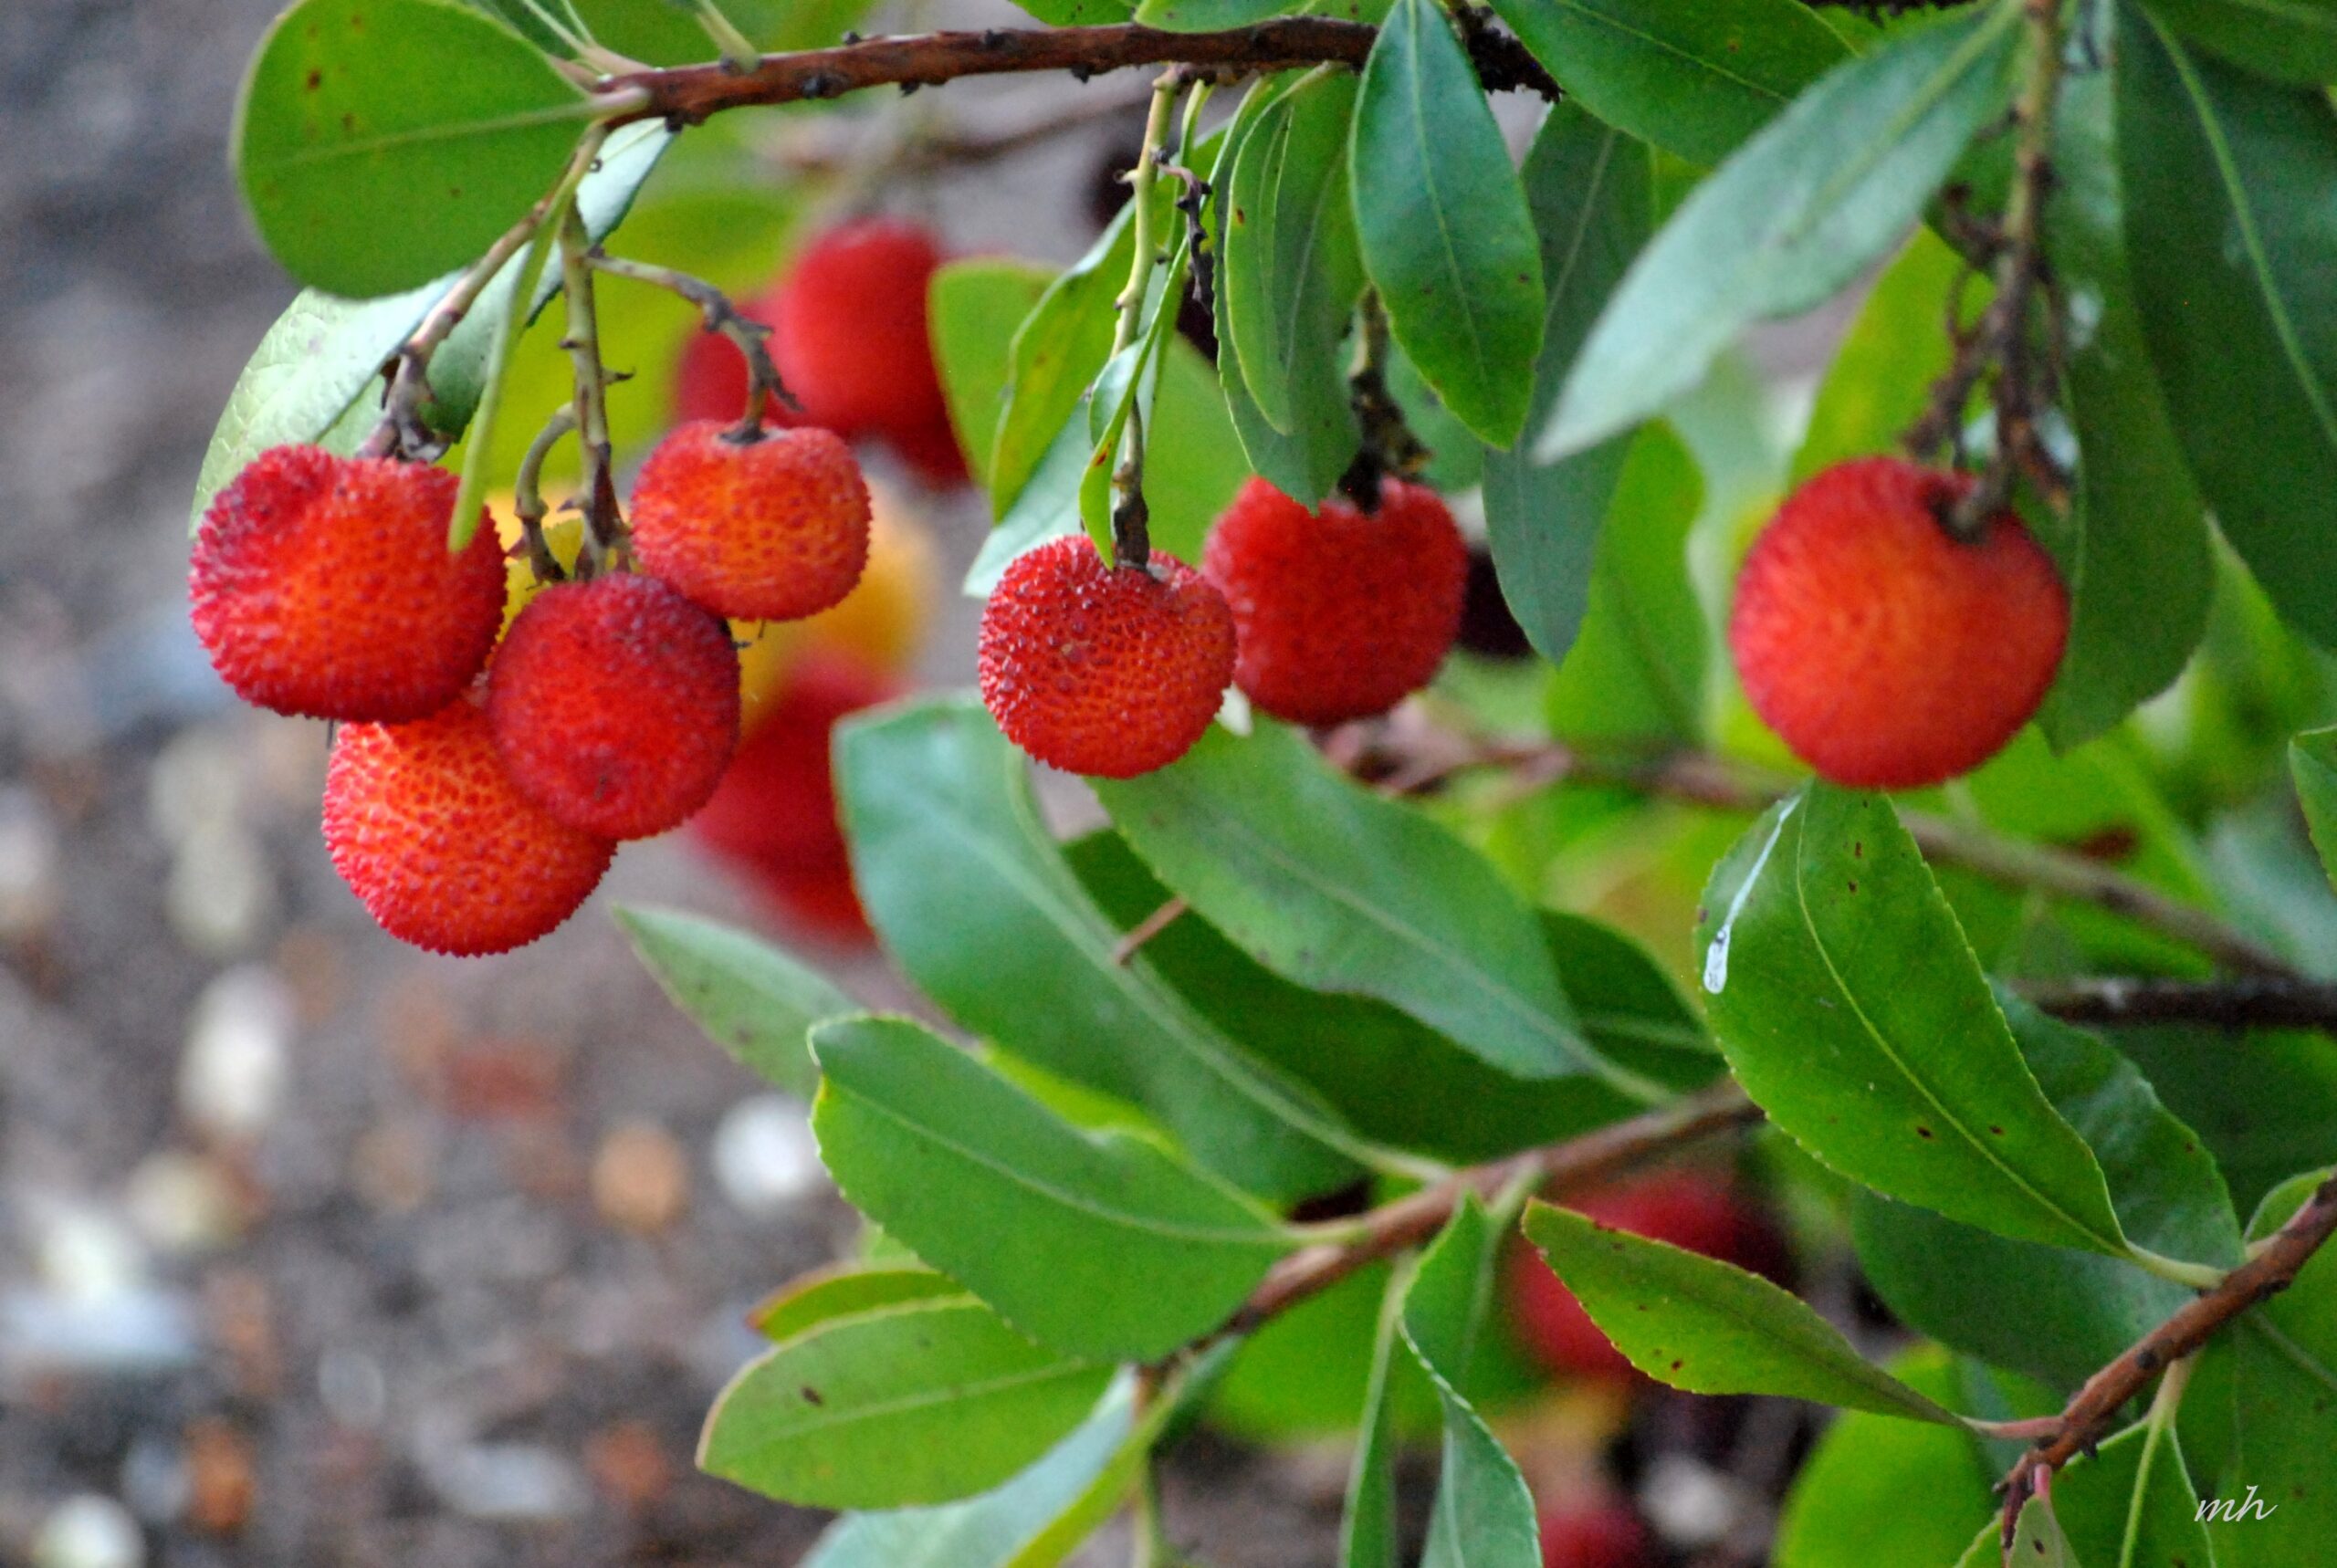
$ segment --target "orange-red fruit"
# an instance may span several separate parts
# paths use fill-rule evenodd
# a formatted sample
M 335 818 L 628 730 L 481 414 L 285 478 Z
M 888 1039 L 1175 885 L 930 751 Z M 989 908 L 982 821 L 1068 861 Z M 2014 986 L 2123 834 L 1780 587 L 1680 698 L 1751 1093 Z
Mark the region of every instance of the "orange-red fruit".
M 1683 1170 L 1665 1172 L 1567 1199 L 1568 1206 L 1598 1224 L 1698 1252 L 1783 1281 L 1790 1267 L 1784 1241 L 1766 1218 L 1745 1198 L 1711 1175 Z M 1537 1252 L 1522 1247 L 1511 1255 L 1509 1288 L 1510 1316 L 1520 1341 L 1535 1358 L 1554 1372 L 1591 1377 L 1629 1378 L 1636 1375 L 1629 1362 L 1600 1331 Z
M 1752 547 L 1739 579 L 1728 635 L 1738 674 L 1754 709 L 1807 764 L 1832 781 L 1857 788 L 1902 789 L 1934 784 L 1972 769 L 1999 750 L 2035 712 L 2051 684 L 2065 644 L 2070 615 L 2067 593 L 2052 562 L 2010 510 L 1996 515 L 1975 543 L 1958 542 L 1939 521 L 1974 481 L 1890 458 L 1866 458 L 1827 469 L 1794 492 Z
M 1260 709 L 1294 723 L 1326 725 L 1383 713 L 1431 679 L 1458 632 L 1468 576 L 1468 550 L 1447 507 L 1431 490 L 1397 479 L 1383 479 L 1378 513 L 1367 516 L 1343 497 L 1333 497 L 1314 514 L 1262 478 L 1252 478 L 1214 524 L 1204 549 L 1202 571 L 1226 595 L 1240 638 L 1236 683 Z
M 1656 1562 L 1656 1549 L 1649 1530 L 1637 1514 L 1621 1503 L 1612 1501 L 1551 1508 L 1542 1511 L 1538 1520 L 1544 1568 L 1648 1568 Z
M 870 218 L 840 225 L 817 236 L 804 248 L 770 295 L 771 349 L 781 377 L 810 422 L 850 436 L 874 433 L 891 436 L 947 426 L 946 406 L 930 345 L 927 301 L 929 277 L 945 257 L 934 237 L 919 225 L 896 219 Z
M 288 714 L 346 720 L 395 722 L 426 716 L 457 698 L 485 663 L 503 617 L 504 571 L 492 527 L 483 527 L 466 549 L 450 554 L 445 544 L 458 483 L 451 473 L 425 465 L 341 457 L 312 446 L 278 446 L 262 453 L 216 495 L 202 519 L 193 554 L 191 593 L 194 627 L 218 673 L 246 701 Z
M 1221 593 L 1197 572 L 1163 552 L 1153 552 L 1149 570 L 1109 567 L 1084 534 L 1043 543 L 1011 563 L 985 608 L 979 638 L 980 681 L 983 700 L 1007 737 L 1033 758 L 1066 771 L 1109 778 L 1130 778 L 1172 762 L 1199 740 L 1215 715 L 1235 668 L 1235 622 Z
M 643 465 L 633 497 L 632 548 L 638 564 L 709 610 L 739 620 L 795 620 L 819 612 L 842 601 L 857 583 L 867 559 L 872 507 L 866 485 L 847 445 L 829 430 L 811 428 L 783 430 L 744 444 L 728 439 L 723 423 L 703 420 L 681 426 L 667 435 Z
M 513 623 L 489 670 L 487 709 L 495 739 L 516 784 L 545 810 L 575 828 L 617 841 L 650 836 L 677 825 L 710 799 L 738 743 L 740 706 L 738 657 L 724 621 L 656 579 L 624 573 L 550 587 L 532 599 Z
M 459 699 L 433 716 L 403 725 L 351 724 L 338 731 L 323 793 L 323 832 L 334 867 L 380 925 L 393 936 L 431 951 L 466 956 L 502 952 L 534 940 L 559 925 L 584 902 L 610 863 L 613 843 L 560 822 L 528 799 L 511 779 L 494 744 L 487 715 L 473 703 Z

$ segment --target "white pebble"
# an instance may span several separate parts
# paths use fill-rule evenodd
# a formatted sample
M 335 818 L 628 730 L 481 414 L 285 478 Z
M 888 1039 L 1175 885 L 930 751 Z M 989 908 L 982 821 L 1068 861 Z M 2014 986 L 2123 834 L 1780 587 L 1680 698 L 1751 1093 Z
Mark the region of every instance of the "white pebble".
M 739 1102 L 725 1115 L 713 1138 L 711 1156 L 718 1181 L 733 1204 L 750 1216 L 769 1218 L 802 1203 L 807 1197 L 826 1189 L 828 1183 L 804 1108 L 795 1100 L 781 1094 L 762 1094 Z
M 89 1493 L 70 1497 L 51 1512 L 42 1525 L 32 1547 L 34 1568 L 142 1568 L 146 1556 L 145 1542 L 136 1522 L 121 1504 L 103 1495 Z
M 254 1138 L 272 1123 L 282 1104 L 288 1082 L 289 1051 L 295 1027 L 296 1005 L 288 988 L 270 968 L 248 964 L 229 969 L 214 979 L 198 999 L 193 1011 L 179 1076 L 178 1098 L 181 1110 L 195 1126 L 215 1136 L 233 1140 Z

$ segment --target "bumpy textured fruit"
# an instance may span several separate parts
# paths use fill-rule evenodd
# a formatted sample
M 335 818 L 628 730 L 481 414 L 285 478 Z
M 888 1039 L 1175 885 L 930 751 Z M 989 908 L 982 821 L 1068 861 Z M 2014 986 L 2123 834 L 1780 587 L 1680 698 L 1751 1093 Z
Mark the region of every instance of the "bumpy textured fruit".
M 1459 631 L 1468 574 L 1468 551 L 1449 510 L 1432 491 L 1395 478 L 1383 480 L 1378 513 L 1367 516 L 1344 497 L 1331 497 L 1314 514 L 1263 479 L 1252 478 L 1217 520 L 1205 545 L 1201 570 L 1224 594 L 1233 612 L 1240 643 L 1236 683 L 1260 709 L 1294 723 L 1326 725 L 1383 713 L 1431 678 Z
M 739 662 L 723 621 L 658 580 L 624 573 L 550 587 L 534 598 L 513 623 L 489 670 L 487 709 L 497 744 L 517 785 L 545 810 L 573 827 L 617 841 L 650 836 L 679 824 L 711 798 L 738 742 L 739 718 Z
M 632 548 L 640 566 L 718 614 L 743 620 L 796 620 L 841 602 L 858 581 L 867 558 L 871 511 L 868 489 L 849 450 L 836 434 L 819 429 L 786 430 L 748 443 L 732 442 L 720 423 L 699 422 L 679 427 L 665 438 L 642 466 L 633 497 Z
M 1657 1560 L 1655 1545 L 1644 1522 L 1625 1505 L 1612 1501 L 1557 1507 L 1543 1511 L 1538 1521 L 1545 1568 L 1650 1568 Z
M 1067 771 L 1107 778 L 1130 778 L 1175 761 L 1204 734 L 1234 673 L 1234 621 L 1222 595 L 1199 573 L 1162 552 L 1153 552 L 1149 570 L 1110 568 L 1083 534 L 1044 543 L 1011 562 L 984 611 L 979 639 L 980 684 L 984 702 L 1008 737 L 1035 758 Z
M 464 956 L 497 953 L 521 946 L 554 929 L 581 905 L 606 871 L 613 843 L 561 823 L 531 801 L 509 779 L 481 708 L 459 699 L 429 718 L 401 725 L 352 724 L 337 732 L 329 768 L 323 802 L 323 831 L 333 865 L 378 924 L 392 935 L 430 951 Z
M 341 457 L 311 446 L 278 446 L 260 455 L 215 497 L 200 525 L 193 556 L 191 589 L 193 625 L 218 673 L 245 700 L 282 713 L 341 720 L 394 722 L 426 716 L 458 697 L 486 661 L 500 623 L 505 577 L 492 529 L 483 528 L 465 549 L 450 554 L 445 545 L 457 488 L 455 475 L 429 465 Z
M 1716 1258 L 1784 1283 L 1791 1266 L 1783 1239 L 1760 1209 L 1724 1183 L 1708 1174 L 1681 1169 L 1565 1198 L 1566 1205 L 1604 1226 Z M 1509 1291 L 1510 1318 L 1524 1346 L 1554 1372 L 1593 1377 L 1627 1378 L 1636 1375 L 1629 1362 L 1596 1325 L 1536 1251 L 1522 1247 L 1511 1255 Z
M 1740 574 L 1728 636 L 1736 668 L 1752 706 L 1803 760 L 1829 780 L 1856 788 L 1902 789 L 1936 783 L 1974 768 L 2000 749 L 2035 712 L 2053 681 L 2070 626 L 2068 595 L 2050 559 L 2010 511 L 1997 514 L 1973 544 L 1953 538 L 1938 520 L 1974 483 L 1968 476 L 1922 468 L 1893 458 L 1868 458 L 1829 468 L 1795 491 L 1755 542 Z
M 871 218 L 843 224 L 815 237 L 798 256 L 770 298 L 772 352 L 782 381 L 811 423 L 850 436 L 874 433 L 890 436 L 947 428 L 946 405 L 931 350 L 927 309 L 928 280 L 944 257 L 934 237 L 919 225 L 895 219 Z

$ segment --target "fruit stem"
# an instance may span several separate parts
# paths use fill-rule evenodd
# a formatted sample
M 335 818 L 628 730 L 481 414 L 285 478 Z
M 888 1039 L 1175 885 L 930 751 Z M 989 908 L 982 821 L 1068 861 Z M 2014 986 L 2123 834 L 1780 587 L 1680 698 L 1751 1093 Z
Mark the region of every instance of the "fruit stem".
M 697 22 L 721 52 L 721 65 L 735 74 L 746 74 L 752 71 L 760 62 L 760 51 L 720 9 L 714 0 L 696 0 L 695 7 Z
M 584 462 L 585 545 L 580 555 L 580 576 L 594 576 L 608 567 L 610 555 L 621 546 L 623 525 L 613 481 L 613 451 L 606 413 L 606 371 L 601 357 L 592 270 L 587 259 L 592 246 L 582 222 L 571 208 L 563 221 L 560 235 L 563 283 L 568 312 L 567 346 L 575 368 L 575 415 Z
M 1386 381 L 1386 370 L 1391 341 L 1389 323 L 1377 288 L 1366 289 L 1359 304 L 1359 353 L 1349 383 L 1350 404 L 1360 424 L 1361 439 L 1357 456 L 1338 483 L 1340 490 L 1367 516 L 1376 513 L 1379 504 L 1381 478 L 1387 475 L 1408 476 L 1417 471 L 1430 454 L 1410 429 Z
M 1129 277 L 1114 302 L 1117 317 L 1111 355 L 1116 356 L 1136 343 L 1154 272 L 1161 259 L 1152 220 L 1152 197 L 1166 143 L 1171 133 L 1175 103 L 1184 83 L 1178 71 L 1165 70 L 1154 82 L 1142 148 L 1127 181 L 1130 186 L 1132 255 Z M 1131 398 L 1123 448 L 1125 455 L 1113 475 L 1112 546 L 1115 567 L 1148 569 L 1151 559 L 1148 512 L 1142 492 L 1144 434 L 1140 393 Z
M 577 429 L 572 403 L 557 410 L 532 441 L 519 467 L 514 483 L 514 515 L 521 532 L 533 576 L 540 585 L 562 580 L 566 575 L 548 544 L 542 525 L 549 509 L 541 495 L 540 479 L 542 466 L 554 444 Z
M 673 268 L 611 256 L 596 246 L 586 255 L 586 264 L 595 270 L 669 290 L 699 308 L 705 330 L 727 337 L 744 356 L 750 374 L 748 405 L 738 425 L 728 433 L 728 439 L 744 444 L 760 439 L 763 434 L 762 413 L 768 399 L 774 399 L 791 409 L 800 407 L 783 384 L 766 342 L 773 329 L 745 315 L 725 293 L 706 281 Z

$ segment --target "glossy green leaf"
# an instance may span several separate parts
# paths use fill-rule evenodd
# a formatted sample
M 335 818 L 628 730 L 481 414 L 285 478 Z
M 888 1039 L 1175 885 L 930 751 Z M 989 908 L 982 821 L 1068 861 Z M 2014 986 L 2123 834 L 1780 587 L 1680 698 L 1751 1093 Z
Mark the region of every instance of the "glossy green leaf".
M 2216 56 L 2261 76 L 2305 86 L 2337 82 L 2337 0 L 2146 0 L 2150 12 L 2175 32 Z
M 1814 10 L 1794 0 L 1496 0 L 1494 10 L 1552 74 L 1573 100 L 1620 131 L 1702 165 L 1716 165 L 1851 51 Z
M 2168 1108 L 2194 1130 L 2214 1156 L 2239 1212 L 2248 1212 L 2279 1181 L 2299 1169 L 2337 1164 L 2337 1040 L 2317 1032 L 2258 1031 L 2238 1034 L 2213 1029 L 2169 1027 L 2120 1030 L 2117 1043 L 2143 1071 Z M 2231 1071 L 2236 1053 L 2245 1053 L 2246 1072 Z
M 1258 963 L 1199 915 L 1188 911 L 1149 938 L 1130 962 L 1158 977 L 1244 1050 L 1312 1087 L 1363 1137 L 1447 1160 L 1472 1164 L 1557 1140 L 1636 1113 L 1640 1103 L 1592 1079 L 1577 1077 L 1526 1082 L 1493 1068 L 1404 1012 L 1379 1000 L 1310 990 L 1282 978 Z M 1544 911 L 1544 938 L 1584 1030 L 1598 1051 L 1630 1070 L 1683 1092 L 1710 1080 L 1721 1064 L 1700 1023 L 1649 956 L 1619 933 L 1585 918 Z M 1116 926 L 1132 931 L 1171 896 L 1118 836 L 1106 831 L 1071 845 L 1068 857 L 1086 889 Z
M 1994 1234 L 1862 1192 L 1852 1207 L 1859 1257 L 1869 1281 L 1903 1322 L 1985 1359 L 2070 1389 L 2182 1306 L 2192 1292 L 2119 1260 L 2081 1255 Z M 2127 1236 L 2161 1255 L 2225 1267 L 2239 1261 L 2239 1228 L 2219 1172 L 2195 1134 L 2166 1110 L 2133 1065 L 2097 1037 L 2045 1018 L 2018 1001 L 2007 1001 L 2006 1012 L 2029 1068 L 2056 1110 L 2084 1137 L 2101 1165 L 2114 1207 Z
M 808 1099 L 816 1087 L 816 1076 L 804 1044 L 810 1028 L 823 1019 L 859 1010 L 858 1004 L 816 970 L 747 932 L 681 911 L 646 907 L 623 907 L 614 912 L 638 956 L 675 1005 L 742 1063 L 780 1087 Z
M 2290 772 L 2313 843 L 2332 883 L 2337 884 L 2337 728 L 2327 728 L 2300 734 L 2291 743 L 2290 753 Z
M 1129 19 L 1133 11 L 1132 0 L 1014 0 L 1020 7 L 1043 22 L 1057 26 L 1094 25 L 1124 22 Z
M 1526 1210 L 1525 1232 L 1597 1325 L 1640 1370 L 1671 1385 L 1700 1393 L 1778 1395 L 1913 1419 L 1953 1424 L 1957 1418 L 1927 1397 L 1866 1362 L 1839 1332 L 1788 1291 L 1737 1266 L 1598 1224 L 1571 1210 L 1536 1202 Z
M 1766 812 L 1713 872 L 1697 928 L 1710 1020 L 1736 1076 L 1774 1123 L 1828 1166 L 1877 1190 L 1999 1234 L 2117 1256 L 2126 1249 L 2100 1166 L 2077 1132 L 2051 1107 L 2025 1062 L 1957 923 L 1888 800 L 1816 783 Z
M 1313 74 L 1273 99 L 1247 131 L 1235 152 L 1217 277 L 1240 370 L 1255 406 L 1278 431 L 1309 441 L 1334 439 L 1350 424 L 1343 341 L 1364 280 L 1348 189 L 1346 150 L 1357 94 L 1355 78 L 1343 73 Z
M 823 1080 L 813 1119 L 823 1161 L 853 1204 L 926 1260 L 958 1279 L 1018 1327 L 1062 1351 L 1102 1358 L 1155 1360 L 1219 1325 L 1294 1240 L 1263 1213 L 1140 1137 L 1083 1134 L 976 1061 L 907 1019 L 832 1020 L 812 1034 Z
M 1357 223 L 1365 268 L 1381 296 L 1395 339 L 1449 410 L 1492 445 L 1508 446 L 1524 428 L 1542 329 L 1543 296 L 1538 249 L 1523 189 L 1469 58 L 1442 8 L 1431 0 L 1398 0 L 1383 26 L 1363 74 L 1349 151 Z
M 2116 112 L 2127 255 L 2144 340 L 2194 475 L 2223 532 L 2287 621 L 2323 643 L 2337 643 L 2337 600 L 2321 588 L 2337 570 L 2337 210 L 2325 197 L 2337 184 L 2337 112 L 2324 94 L 2268 83 L 2190 48 L 2147 14 L 2121 7 Z
M 1192 345 L 1172 333 L 1162 346 L 1156 389 L 1146 425 L 1147 455 L 1144 487 L 1153 546 L 1189 563 L 1198 563 L 1206 532 L 1252 472 L 1221 392 L 1216 369 Z
M 1132 780 L 1095 780 L 1098 795 L 1124 835 L 1160 879 L 1269 968 L 1302 985 L 1379 998 L 1429 1024 L 1490 1064 L 1525 1079 L 1592 1072 L 1629 1079 L 1590 1051 L 1530 914 L 1483 858 L 1417 811 L 1381 799 L 1336 773 L 1296 731 L 1262 720 L 1247 740 L 1215 728 L 1178 763 Z
M 1529 430 L 1546 415 L 1604 302 L 1651 231 L 1651 172 L 1643 149 L 1569 103 L 1553 106 L 1526 157 L 1521 176 L 1539 243 L 1546 297 L 1542 346 L 1535 367 Z M 1538 462 L 1525 447 L 1485 451 L 1482 484 L 1488 539 L 1503 595 L 1535 648 L 1553 663 L 1566 658 L 1588 609 L 1596 546 L 1630 446 L 1619 439 L 1552 463 Z
M 2070 536 L 2059 553 L 2071 597 L 2071 622 L 2063 661 L 2038 721 L 2057 748 L 2067 749 L 2109 728 L 2177 676 L 2204 632 L 2214 585 L 2205 508 L 2153 370 L 2126 265 L 2109 81 L 2095 72 L 2064 89 L 2057 120 L 2056 178 L 2046 215 L 2049 253 L 2070 301 L 2071 328 L 2065 363 L 2070 414 L 2080 449 Z
M 1595 550 L 1585 613 L 1576 641 L 1546 695 L 1546 711 L 1554 735 L 1575 742 L 1695 742 L 1703 734 L 1708 630 L 1689 575 L 1688 544 L 1704 497 L 1702 473 L 1694 457 L 1670 428 L 1658 423 L 1623 441 L 1623 458 Z
M 2076 1560 L 2123 1568 L 2171 1568 L 2185 1563 L 2206 1568 L 2218 1560 L 2196 1515 L 2199 1501 L 2174 1430 L 2146 1424 L 2129 1428 L 2064 1469 L 2053 1480 L 2054 1513 Z
M 1917 228 L 1897 257 L 1882 270 L 1844 337 L 1818 389 L 1789 475 L 1795 485 L 1838 463 L 1889 450 L 1924 411 L 1936 379 L 1948 368 L 1953 351 L 1943 329 L 1950 292 L 1969 271 L 1965 260 L 1928 228 Z M 1974 304 L 1986 303 L 1986 280 L 1975 277 L 1965 288 Z
M 794 1338 L 831 1320 L 907 1303 L 945 1299 L 975 1300 L 961 1284 L 945 1275 L 923 1267 L 843 1264 L 800 1278 L 757 1304 L 749 1316 L 751 1326 L 766 1338 L 780 1343 Z
M 1315 1096 L 1244 1051 L 1146 970 L 1113 962 L 1119 932 L 1085 894 L 1044 827 L 1030 790 L 1026 763 L 976 703 L 939 698 L 851 723 L 840 731 L 838 776 L 858 889 L 873 923 L 909 977 L 955 1020 L 1067 1078 L 1144 1106 L 1212 1170 L 1271 1198 L 1304 1197 L 1349 1181 L 1357 1168 L 1332 1146 L 1343 1131 Z
M 1996 1478 L 1967 1432 L 1853 1410 L 1833 1421 L 1800 1469 L 1782 1506 L 1772 1558 L 1774 1568 L 1874 1568 L 1882 1564 L 1942 1564 L 1953 1562 L 1995 1510 L 1992 1490 Z M 1948 1357 L 1934 1346 L 1921 1346 L 1902 1355 L 1889 1369 L 1898 1381 L 1942 1405 L 1960 1397 L 1959 1379 Z
M 478 256 L 556 183 L 578 143 L 589 105 L 535 47 L 492 20 L 451 0 L 301 0 L 274 24 L 260 46 L 237 106 L 232 159 L 261 237 L 279 261 L 306 284 L 362 298 L 412 288 Z
M 1493 1291 L 1501 1237 L 1473 1194 L 1465 1197 L 1442 1232 L 1424 1253 L 1402 1303 L 1399 1325 L 1406 1346 L 1437 1388 L 1445 1416 L 1439 1485 L 1420 1559 L 1421 1568 L 1538 1568 L 1542 1563 L 1534 1500 L 1516 1465 L 1462 1394 Z
M 1976 131 L 2004 110 L 2017 34 L 2016 12 L 1990 7 L 1906 32 L 1830 72 L 1743 147 L 1690 196 L 1634 264 L 1591 332 L 1535 450 L 1546 459 L 1585 449 L 1648 416 L 1695 383 L 1720 352 L 1750 323 L 1807 310 L 1837 292 L 1905 235 Z
M 1112 1376 L 1111 1368 L 1071 1360 L 1031 1343 L 976 1301 L 942 1299 L 910 1302 L 827 1321 L 771 1350 L 741 1372 L 718 1398 L 701 1440 L 699 1463 L 712 1474 L 787 1502 L 831 1508 L 883 1508 L 948 1501 L 994 1487 L 1041 1456 L 1085 1418 Z
M 321 441 L 346 455 L 362 442 L 371 420 L 340 432 L 334 427 L 374 392 L 370 405 L 378 410 L 380 378 L 386 363 L 456 279 L 453 274 L 397 295 L 365 300 L 350 300 L 313 288 L 304 289 L 266 334 L 232 390 L 201 464 L 190 522 L 197 525 L 215 494 L 259 453 L 275 445 Z M 490 342 L 506 321 L 519 265 L 517 257 L 487 287 L 463 322 L 432 358 L 434 400 L 424 413 L 446 434 L 459 434 L 477 400 Z M 635 193 L 674 140 L 661 126 L 645 125 L 621 130 L 604 143 L 600 168 L 586 176 L 578 192 L 578 210 L 595 238 L 605 237 L 628 215 Z M 540 310 L 553 290 L 540 285 L 532 308 Z
M 1041 465 L 1110 353 L 1116 325 L 1111 303 L 1127 280 L 1133 252 L 1132 209 L 1126 207 L 1081 259 L 1057 277 L 1015 330 L 999 417 L 987 465 L 992 513 L 1002 519 Z
M 1084 1423 L 1034 1464 L 991 1491 L 938 1507 L 846 1515 L 829 1529 L 803 1562 L 802 1568 L 1003 1568 L 1034 1560 L 1021 1555 L 1036 1545 L 1103 1480 L 1130 1440 L 1133 1381 L 1123 1379 Z
M 1393 1396 L 1403 1311 L 1414 1276 L 1409 1264 L 1391 1271 L 1383 1293 L 1360 1422 L 1360 1435 L 1354 1452 L 1340 1530 L 1338 1568 L 1399 1568 Z
M 948 402 L 950 420 L 976 485 L 988 487 L 992 440 L 1004 405 L 1014 332 L 1034 308 L 1052 279 L 1046 270 L 1030 263 L 997 257 L 970 257 L 944 264 L 931 280 L 928 308 L 934 358 Z

